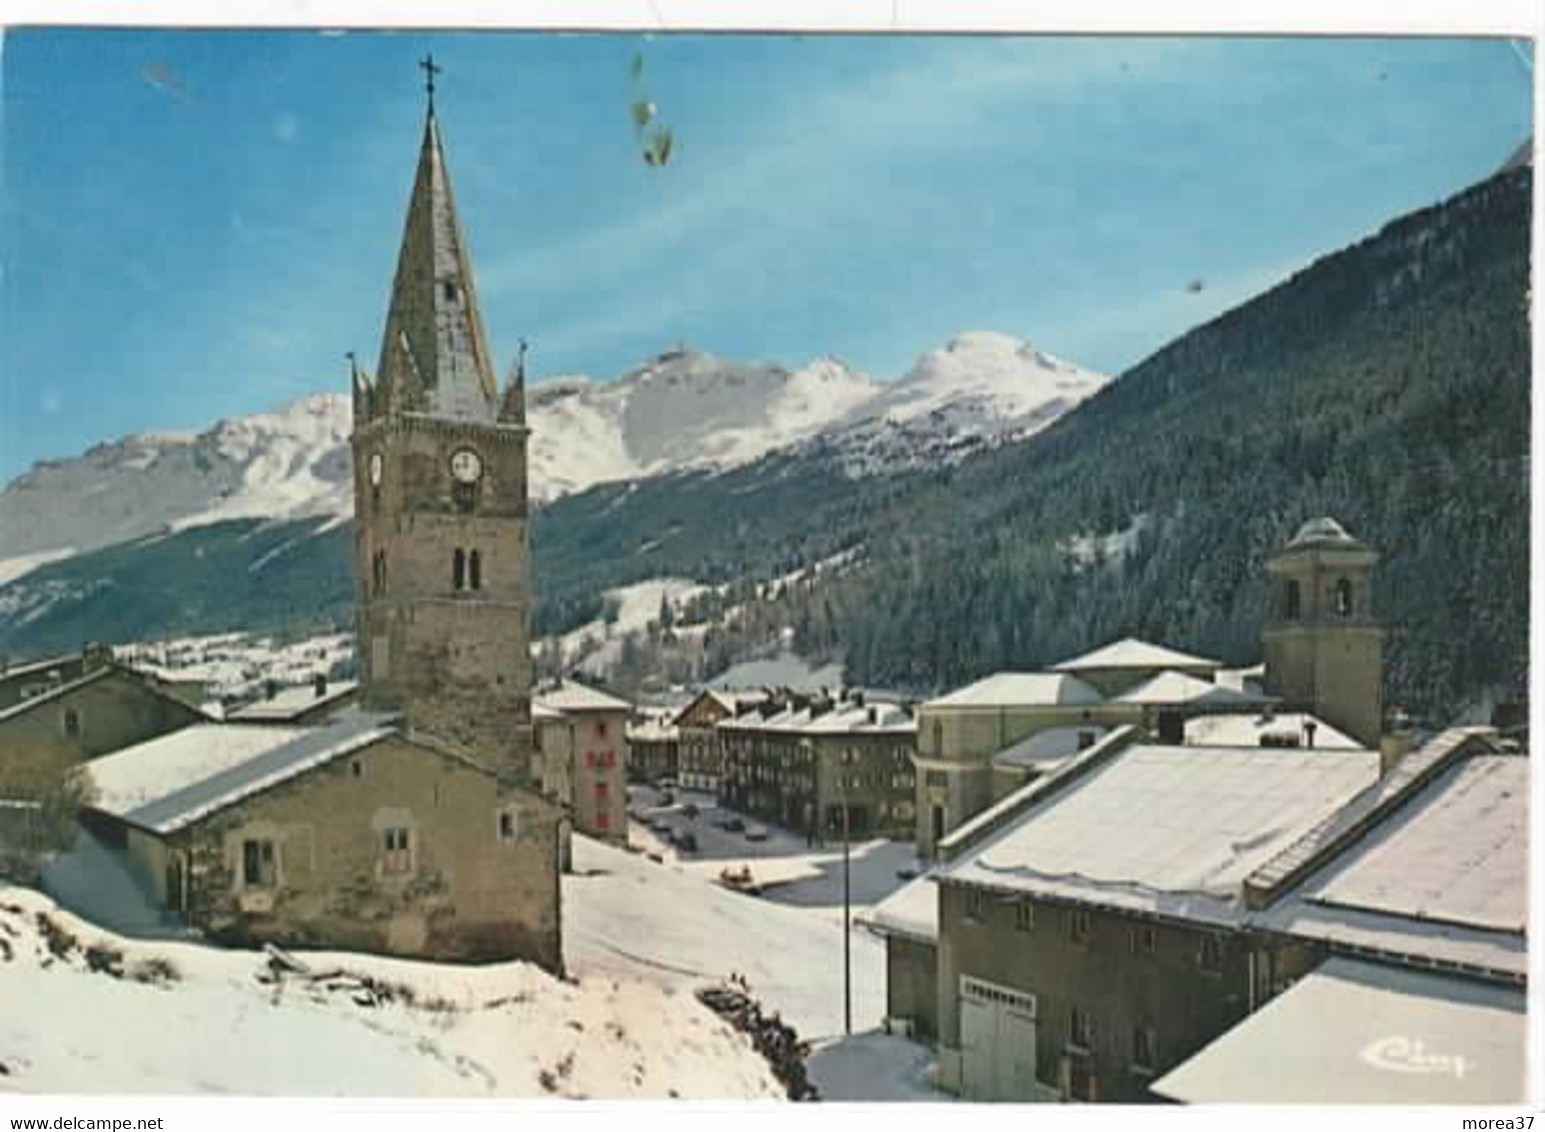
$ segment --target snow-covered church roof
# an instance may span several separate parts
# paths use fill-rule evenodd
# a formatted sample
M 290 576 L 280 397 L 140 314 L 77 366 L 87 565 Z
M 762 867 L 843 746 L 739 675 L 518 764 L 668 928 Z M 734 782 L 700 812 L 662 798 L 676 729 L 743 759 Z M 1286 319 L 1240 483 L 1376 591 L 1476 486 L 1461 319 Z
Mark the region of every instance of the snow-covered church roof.
M 1137 639 L 1128 637 L 1052 666 L 1053 671 L 1070 672 L 1118 669 L 1217 669 L 1222 666 L 1220 661 L 1184 653 Z

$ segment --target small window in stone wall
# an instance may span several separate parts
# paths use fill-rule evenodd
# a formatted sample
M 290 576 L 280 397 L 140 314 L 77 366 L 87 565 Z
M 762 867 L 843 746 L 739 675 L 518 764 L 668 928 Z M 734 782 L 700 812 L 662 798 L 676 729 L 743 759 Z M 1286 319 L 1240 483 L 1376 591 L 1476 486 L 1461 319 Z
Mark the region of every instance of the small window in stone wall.
M 403 873 L 412 870 L 411 834 L 409 829 L 404 827 L 393 827 L 383 831 L 384 851 L 382 861 L 383 871 L 390 873 Z
M 1156 1033 L 1153 1027 L 1140 1025 L 1133 1028 L 1132 1067 L 1140 1070 L 1151 1070 L 1156 1064 Z
M 1085 1011 L 1075 1006 L 1069 1009 L 1068 1045 L 1083 1052 L 1092 1049 L 1094 1028 L 1091 1016 Z
M 986 900 L 985 893 L 978 889 L 968 889 L 966 896 L 966 906 L 965 915 L 968 920 L 979 922 L 985 918 Z
M 512 809 L 502 809 L 498 815 L 498 835 L 500 840 L 504 842 L 513 842 L 517 837 L 518 832 L 517 813 Z
M 1134 925 L 1129 930 L 1129 941 L 1132 954 L 1141 955 L 1155 955 L 1157 950 L 1157 937 L 1156 928 L 1151 925 Z
M 1224 956 L 1223 942 L 1220 936 L 1210 934 L 1202 936 L 1198 948 L 1198 964 L 1204 971 L 1219 971 L 1223 968 Z
M 242 883 L 245 888 L 273 888 L 277 882 L 277 862 L 274 841 L 267 839 L 248 838 L 242 842 Z
M 1018 902 L 1015 909 L 1015 929 L 1020 932 L 1031 932 L 1034 927 L 1034 906 L 1029 900 Z
M 1092 940 L 1093 930 L 1091 913 L 1085 909 L 1069 909 L 1069 938 L 1076 943 L 1087 943 Z
M 82 734 L 82 719 L 79 711 L 73 708 L 68 708 L 63 712 L 62 721 L 63 732 L 66 736 L 72 738 L 79 738 Z

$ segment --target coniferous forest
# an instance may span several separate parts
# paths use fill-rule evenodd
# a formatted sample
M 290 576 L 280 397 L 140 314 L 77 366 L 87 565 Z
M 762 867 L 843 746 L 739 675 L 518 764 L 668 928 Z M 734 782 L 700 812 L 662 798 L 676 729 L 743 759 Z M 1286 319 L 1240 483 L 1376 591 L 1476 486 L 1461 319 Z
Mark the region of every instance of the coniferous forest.
M 1383 555 L 1374 575 L 1374 611 L 1387 625 L 1386 700 L 1437 723 L 1478 702 L 1525 695 L 1528 641 L 1530 373 L 1528 293 L 1531 169 L 1512 168 L 1442 204 L 1409 215 L 1158 351 L 1038 436 L 941 467 L 857 477 L 818 442 L 720 473 L 693 472 L 595 488 L 542 508 L 532 522 L 536 633 L 558 633 L 604 615 L 603 590 L 647 578 L 682 577 L 723 586 L 677 618 L 688 623 L 734 607 L 738 616 L 707 631 L 693 676 L 709 675 L 792 626 L 795 648 L 810 660 L 844 659 L 849 682 L 929 694 L 996 669 L 1037 667 L 1129 633 L 1242 664 L 1258 660 L 1264 563 L 1307 518 L 1330 514 Z M 350 528 L 242 521 L 109 548 L 43 567 L 0 591 L 0 651 L 15 656 L 61 647 L 235 628 L 299 631 L 349 624 L 353 588 Z M 48 607 L 5 619 L 4 604 L 24 586 Z M 842 554 L 838 569 L 810 570 Z

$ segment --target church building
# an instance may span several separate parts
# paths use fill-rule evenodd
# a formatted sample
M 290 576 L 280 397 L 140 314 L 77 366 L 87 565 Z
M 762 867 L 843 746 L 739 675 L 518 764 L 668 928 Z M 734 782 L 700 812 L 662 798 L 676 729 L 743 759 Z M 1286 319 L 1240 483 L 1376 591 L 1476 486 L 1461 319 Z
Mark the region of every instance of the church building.
M 559 872 L 562 809 L 532 782 L 531 694 L 527 631 L 527 435 L 521 366 L 503 391 L 497 387 L 434 110 L 433 63 L 427 60 L 429 103 L 376 376 L 353 369 L 359 702 L 316 724 L 233 723 L 193 727 L 93 763 L 92 831 L 125 849 L 154 899 L 212 938 L 246 944 L 265 942 L 469 961 L 524 959 L 561 971 Z

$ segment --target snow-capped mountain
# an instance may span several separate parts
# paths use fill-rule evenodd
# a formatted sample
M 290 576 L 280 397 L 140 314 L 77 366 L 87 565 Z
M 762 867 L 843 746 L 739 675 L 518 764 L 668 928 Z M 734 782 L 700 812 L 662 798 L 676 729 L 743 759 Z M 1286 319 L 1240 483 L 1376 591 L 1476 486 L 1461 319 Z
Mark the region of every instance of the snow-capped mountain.
M 528 407 L 532 494 L 543 503 L 601 482 L 639 479 L 676 470 L 741 466 L 772 451 L 819 439 L 835 444 L 851 474 L 863 474 L 947 455 L 1045 426 L 1107 380 L 1052 357 L 1009 335 L 974 331 L 924 355 L 909 373 L 893 382 L 878 381 L 827 356 L 793 371 L 777 365 L 737 363 L 686 347 L 668 351 L 610 383 L 566 375 L 533 386 Z M 222 421 L 202 433 L 143 433 L 96 446 L 75 459 L 43 461 L 0 491 L 0 585 L 50 560 L 147 536 L 234 518 L 346 518 L 351 511 L 350 404 L 345 396 L 320 393 L 273 412 Z

